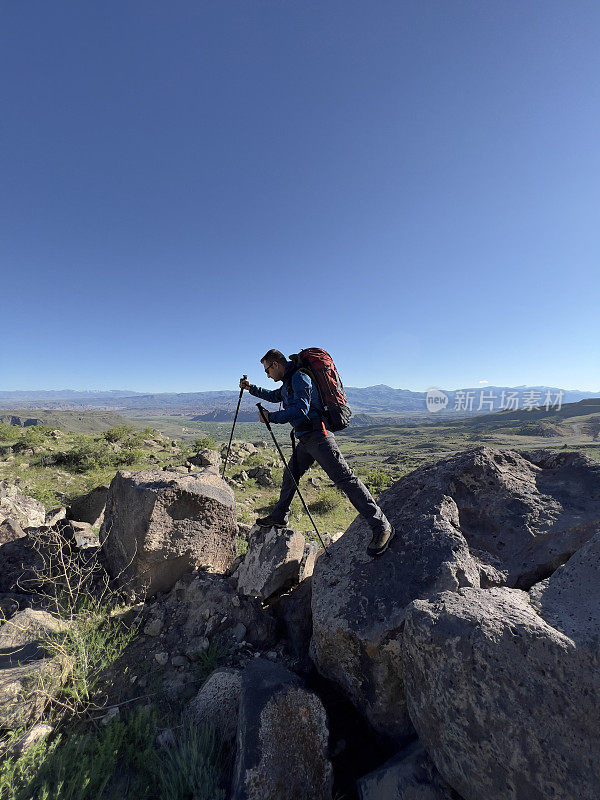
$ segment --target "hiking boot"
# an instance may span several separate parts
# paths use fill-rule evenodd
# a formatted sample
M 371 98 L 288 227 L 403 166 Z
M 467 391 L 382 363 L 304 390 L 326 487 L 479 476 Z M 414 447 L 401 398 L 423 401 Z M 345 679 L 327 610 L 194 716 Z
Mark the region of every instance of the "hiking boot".
M 261 527 L 279 527 L 283 528 L 287 526 L 287 521 L 268 515 L 264 518 L 256 519 L 255 524 Z
M 388 522 L 385 527 L 379 532 L 374 533 L 370 542 L 367 548 L 367 554 L 373 557 L 380 555 L 386 550 L 390 542 L 393 538 L 395 534 L 395 530 Z

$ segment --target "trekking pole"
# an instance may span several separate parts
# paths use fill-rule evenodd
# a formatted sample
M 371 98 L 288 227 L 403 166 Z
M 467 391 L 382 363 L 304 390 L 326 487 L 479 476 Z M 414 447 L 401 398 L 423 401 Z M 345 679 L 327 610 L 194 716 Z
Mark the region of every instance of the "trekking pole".
M 327 556 L 330 557 L 330 554 L 319 532 L 312 516 L 301 493 L 297 482 L 285 458 L 273 432 L 270 423 L 263 413 L 267 410 L 263 408 L 262 403 L 256 403 L 257 406 L 262 419 L 263 419 L 270 433 L 281 458 L 292 480 L 306 512 L 307 513 Z
M 235 426 L 243 393 L 244 389 L 241 387 L 240 391 L 236 410 L 231 433 L 228 445 L 226 456 L 224 463 L 221 477 L 223 479 L 225 475 L 225 471 L 230 452 L 231 445 Z M 243 380 L 247 380 L 247 375 L 243 375 Z

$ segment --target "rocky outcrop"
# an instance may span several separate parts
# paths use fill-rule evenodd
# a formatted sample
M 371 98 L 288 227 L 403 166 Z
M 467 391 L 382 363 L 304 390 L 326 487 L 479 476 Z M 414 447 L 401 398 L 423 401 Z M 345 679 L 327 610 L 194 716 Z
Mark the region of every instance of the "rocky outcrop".
M 9 519 L 23 528 L 32 527 L 36 527 L 44 525 L 46 517 L 46 512 L 43 504 L 36 500 L 21 493 L 17 486 L 6 481 L 0 481 L 0 522 Z
M 465 589 L 414 602 L 407 613 L 405 640 L 405 677 L 408 708 L 419 735 L 444 779 L 467 800 L 542 800 L 550 797 L 556 800 L 594 800 L 600 796 L 600 643 L 600 532 L 533 594 L 533 605 L 527 592 L 509 588 Z
M 182 639 L 188 656 L 193 659 L 202 650 L 207 639 L 217 636 L 225 640 L 232 639 L 231 632 L 244 626 L 244 640 L 256 646 L 270 647 L 276 643 L 276 620 L 262 608 L 259 601 L 253 598 L 240 597 L 226 578 L 200 572 L 193 574 L 185 574 L 170 592 L 154 604 L 157 616 L 152 618 L 166 649 L 173 650 Z
M 110 572 L 130 591 L 148 596 L 171 588 L 184 573 L 199 565 L 223 573 L 235 559 L 237 530 L 234 495 L 213 469 L 206 470 L 185 476 L 167 472 L 118 472 L 110 485 L 103 524 L 100 535 Z
M 237 733 L 237 754 L 234 772 L 232 800 L 298 800 L 305 797 L 314 800 L 330 800 L 332 787 L 332 768 L 327 756 L 328 732 L 326 713 L 318 697 L 304 688 L 296 676 L 284 668 L 262 659 L 257 659 L 244 670 Z
M 217 450 L 209 448 L 204 448 L 188 460 L 193 465 L 199 467 L 207 467 L 212 466 L 217 468 L 217 469 L 221 467 L 222 461 L 220 454 Z
M 320 672 L 337 683 L 376 729 L 400 740 L 413 730 L 406 711 L 402 673 L 402 634 L 407 606 L 416 598 L 426 598 L 445 590 L 454 592 L 463 587 L 503 585 L 526 588 L 550 574 L 592 536 L 600 520 L 600 465 L 577 453 L 530 453 L 527 457 L 514 451 L 495 451 L 479 446 L 414 471 L 381 495 L 379 502 L 398 533 L 384 556 L 373 560 L 365 554 L 371 532 L 359 516 L 340 540 L 329 548 L 331 559 L 318 559 L 313 577 L 312 598 L 313 628 L 311 654 Z
M 253 478 L 259 486 L 268 487 L 273 486 L 275 482 L 273 476 L 272 471 L 269 467 L 263 466 L 257 466 L 248 470 L 247 474 L 249 478 Z
M 227 462 L 228 466 L 240 464 L 250 455 L 254 454 L 256 451 L 256 447 L 251 443 L 238 440 L 232 440 L 229 455 Z M 224 460 L 227 453 L 227 445 L 223 445 L 219 453 Z

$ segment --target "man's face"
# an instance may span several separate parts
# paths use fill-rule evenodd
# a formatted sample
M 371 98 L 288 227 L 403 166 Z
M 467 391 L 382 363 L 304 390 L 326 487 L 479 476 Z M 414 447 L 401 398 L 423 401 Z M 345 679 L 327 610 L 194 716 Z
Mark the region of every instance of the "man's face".
M 284 365 L 283 365 L 276 361 L 267 361 L 269 360 L 261 362 L 268 377 L 275 381 L 279 381 L 282 380 L 285 370 Z

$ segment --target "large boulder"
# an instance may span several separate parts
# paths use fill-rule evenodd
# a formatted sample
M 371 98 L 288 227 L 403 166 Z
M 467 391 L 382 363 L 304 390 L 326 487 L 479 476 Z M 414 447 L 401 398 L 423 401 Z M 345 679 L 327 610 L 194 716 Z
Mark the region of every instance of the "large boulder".
M 206 448 L 199 451 L 196 455 L 189 458 L 189 462 L 193 465 L 199 467 L 207 467 L 212 466 L 218 469 L 221 467 L 222 461 L 221 457 L 218 451 L 214 449 Z
M 44 558 L 40 552 L 39 542 L 33 534 L 28 534 L 0 544 L 0 593 L 33 593 L 40 588 L 45 564 Z M 1 532 L 6 532 L 6 527 Z
M 319 558 L 314 571 L 312 593 L 313 633 L 310 653 L 321 673 L 338 684 L 376 730 L 400 740 L 413 731 L 406 709 L 402 672 L 402 634 L 407 606 L 416 598 L 427 598 L 440 591 L 456 591 L 462 587 L 505 585 L 527 588 L 551 573 L 593 535 L 600 521 L 600 465 L 577 453 L 536 453 L 526 456 L 515 451 L 497 451 L 481 446 L 449 457 L 408 474 L 380 496 L 379 503 L 398 532 L 385 555 L 373 560 L 365 554 L 371 531 L 360 516 L 329 550 L 331 559 Z
M 46 517 L 46 513 L 45 508 L 42 503 L 34 499 L 23 494 L 16 485 L 4 480 L 0 482 L 0 522 L 9 519 L 23 528 L 32 527 L 36 527 L 44 525 Z
M 19 524 L 9 517 L 0 522 L 0 547 L 11 542 L 21 538 L 24 538 L 26 535 L 22 528 Z
M 187 719 L 197 726 L 203 725 L 209 725 L 214 728 L 221 741 L 228 742 L 234 739 L 237 733 L 239 704 L 241 692 L 242 674 L 239 669 L 221 668 L 213 672 L 205 682 L 196 696 L 187 707 L 185 713 Z
M 58 686 L 66 676 L 65 670 L 53 659 L 47 658 L 43 643 L 50 637 L 65 630 L 67 625 L 44 611 L 29 609 L 15 613 L 11 619 L 0 626 L 0 729 L 16 729 L 32 723 L 39 719 L 51 696 L 52 687 Z
M 444 779 L 467 800 L 547 800 L 597 800 L 600 793 L 600 554 L 600 532 L 533 594 L 534 603 L 526 592 L 511 588 L 471 589 L 442 593 L 433 599 L 415 601 L 407 613 L 405 635 L 405 683 L 409 711 L 419 735 Z
M 287 639 L 290 650 L 297 659 L 305 659 L 308 655 L 312 631 L 311 599 L 312 595 L 312 577 L 308 577 L 290 591 L 279 596 L 269 607 L 270 612 L 277 618 L 282 635 Z
M 263 528 L 256 525 L 249 535 L 248 548 L 244 558 L 237 571 L 238 590 L 241 594 L 258 597 L 265 601 L 277 593 L 285 590 L 298 583 L 301 564 L 303 560 L 307 543 L 302 533 L 286 528 Z
M 232 800 L 298 800 L 305 797 L 314 800 L 330 800 L 332 787 L 332 767 L 328 757 L 328 731 L 326 714 L 320 699 L 313 693 L 304 689 L 298 677 L 281 666 L 262 659 L 255 659 L 243 672 L 237 735 L 237 754 L 234 772 Z
M 102 524 L 104 517 L 104 513 L 109 487 L 103 485 L 94 488 L 89 492 L 76 498 L 72 501 L 67 513 L 67 519 L 87 523 L 93 526 L 98 526 Z
M 223 573 L 235 559 L 237 530 L 234 494 L 211 468 L 200 472 L 184 476 L 162 471 L 118 472 L 110 485 L 103 524 L 100 535 L 110 572 L 130 591 L 148 596 L 171 588 L 183 574 L 198 565 Z
M 56 634 L 68 630 L 68 624 L 43 610 L 27 608 L 18 612 L 9 620 L 0 625 L 0 669 L 27 663 L 44 658 L 47 654 L 43 646 L 44 641 Z
M 458 794 L 445 784 L 436 768 L 420 742 L 415 742 L 376 770 L 361 778 L 357 783 L 360 800 L 461 800 Z
M 53 659 L 45 658 L 23 665 L 0 669 L 0 730 L 12 730 L 23 728 L 36 722 L 40 719 L 51 697 L 53 688 L 59 687 L 62 681 L 62 674 L 60 666 Z

